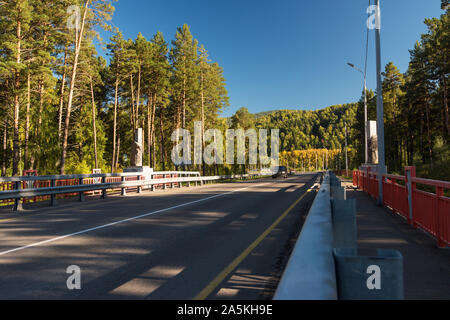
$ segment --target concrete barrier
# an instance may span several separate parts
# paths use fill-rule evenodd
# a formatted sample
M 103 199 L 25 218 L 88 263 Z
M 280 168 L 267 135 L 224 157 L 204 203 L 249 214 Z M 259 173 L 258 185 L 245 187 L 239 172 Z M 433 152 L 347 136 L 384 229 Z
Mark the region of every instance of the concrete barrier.
M 321 188 L 312 206 L 299 238 L 281 280 L 273 300 L 404 300 L 403 272 L 403 258 L 399 251 L 392 250 L 378 250 L 376 254 L 365 255 L 358 255 L 357 242 L 356 199 L 346 200 L 345 189 L 341 187 L 341 181 L 333 174 L 326 173 Z
M 358 256 L 357 249 L 344 248 L 346 249 L 335 249 L 334 254 L 336 262 L 336 269 L 339 300 L 404 300 L 403 268 L 403 257 L 398 251 L 392 250 L 383 250 L 379 249 L 376 254 L 365 256 Z
M 331 190 L 331 195 L 332 199 L 339 200 L 345 200 L 347 199 L 346 194 L 346 189 L 342 187 L 333 187 L 332 185 Z
M 346 200 L 334 200 L 333 198 L 332 203 L 333 229 L 334 240 L 333 243 L 334 248 L 357 248 L 357 231 L 356 208 L 356 199 Z

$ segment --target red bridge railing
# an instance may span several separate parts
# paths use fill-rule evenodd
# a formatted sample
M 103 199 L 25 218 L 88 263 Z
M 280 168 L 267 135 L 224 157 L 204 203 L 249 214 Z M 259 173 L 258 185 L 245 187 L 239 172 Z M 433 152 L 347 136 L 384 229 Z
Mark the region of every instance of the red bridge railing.
M 445 195 L 445 190 L 450 190 L 450 182 L 434 180 L 424 179 L 416 177 L 416 171 L 415 167 L 406 167 L 404 176 L 383 174 L 383 197 L 384 205 L 391 208 L 395 212 L 406 218 L 411 225 L 426 231 L 437 239 L 439 247 L 446 247 L 450 245 L 450 198 Z M 357 170 L 353 172 L 353 184 L 367 193 L 374 199 L 378 199 L 378 173 L 374 172 Z
M 54 187 L 69 186 L 76 186 L 82 184 L 91 184 L 93 185 L 102 183 L 102 177 L 97 177 L 95 178 L 74 178 L 58 180 L 59 179 L 54 180 Z M 20 184 L 22 189 L 35 189 L 51 187 L 51 180 L 37 180 L 35 181 L 22 181 Z M 151 174 L 152 179 L 166 179 L 177 178 L 182 175 L 189 174 L 189 172 L 176 173 L 177 172 L 157 172 Z M 24 198 L 22 203 L 31 203 L 44 201 L 48 201 L 51 197 L 49 194 L 44 196 L 37 196 L 30 198 Z M 0 191 L 7 191 L 15 189 L 15 182 L 0 182 Z M 170 183 L 166 185 L 155 185 L 151 187 L 154 189 L 161 189 L 175 187 L 179 187 L 181 183 Z M 116 177 L 106 177 L 104 182 L 107 183 L 122 182 L 122 176 L 118 176 Z M 79 193 L 70 193 L 66 194 L 61 194 L 54 197 L 59 199 L 75 197 L 79 196 Z M 124 181 L 137 181 L 144 178 L 144 177 L 136 175 L 137 176 L 129 176 L 123 177 Z M 98 195 L 102 195 L 102 190 L 90 191 L 83 192 L 83 194 L 93 196 Z M 12 205 L 15 200 L 8 199 L 6 200 L 0 200 L 0 206 Z M 111 189 L 112 192 L 118 192 L 122 191 L 122 188 Z M 126 188 L 129 189 L 140 189 L 137 187 L 132 188 Z

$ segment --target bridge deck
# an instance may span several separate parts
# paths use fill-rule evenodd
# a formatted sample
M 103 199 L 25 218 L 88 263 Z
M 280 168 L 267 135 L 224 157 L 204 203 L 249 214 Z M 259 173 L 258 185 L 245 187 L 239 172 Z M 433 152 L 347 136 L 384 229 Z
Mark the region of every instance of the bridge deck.
M 82 204 L 62 201 L 59 207 L 47 208 L 40 204 L 28 207 L 28 211 L 0 221 L 0 299 L 192 299 L 198 297 L 210 299 L 270 299 L 275 289 L 293 239 L 300 229 L 309 207 L 315 196 L 314 192 L 306 192 L 316 180 L 316 175 L 312 174 L 286 179 L 268 179 L 249 182 L 223 184 L 173 190 L 166 193 L 145 193 L 124 198 L 112 197 L 106 200 L 93 200 Z M 74 264 L 81 268 L 81 291 L 69 291 L 66 286 L 66 268 Z

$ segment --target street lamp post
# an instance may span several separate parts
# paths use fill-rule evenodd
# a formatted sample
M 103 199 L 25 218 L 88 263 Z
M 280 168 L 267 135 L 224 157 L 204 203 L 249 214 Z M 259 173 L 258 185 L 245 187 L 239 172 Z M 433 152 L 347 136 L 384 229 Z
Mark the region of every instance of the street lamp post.
M 364 127 L 365 135 L 364 133 L 365 141 L 364 139 L 365 151 L 365 164 L 369 163 L 368 162 L 368 125 L 367 127 L 368 120 L 368 116 L 367 95 L 367 79 L 366 72 L 364 72 L 351 63 L 348 63 L 349 66 L 353 68 L 359 72 L 363 74 L 364 80 Z
M 384 135 L 384 115 L 383 94 L 382 89 L 381 66 L 381 60 L 380 27 L 381 29 L 380 20 L 380 0 L 375 0 L 375 4 L 377 7 L 378 23 L 375 29 L 376 39 L 376 51 L 377 73 L 377 120 L 378 142 L 379 163 L 378 164 L 379 191 L 378 204 L 383 206 L 383 175 L 386 174 L 385 152 Z

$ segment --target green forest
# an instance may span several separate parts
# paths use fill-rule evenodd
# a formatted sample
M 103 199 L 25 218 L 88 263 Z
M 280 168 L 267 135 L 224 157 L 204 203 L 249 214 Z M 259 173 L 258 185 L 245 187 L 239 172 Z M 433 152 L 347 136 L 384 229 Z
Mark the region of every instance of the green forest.
M 195 120 L 202 120 L 210 125 L 220 122 L 219 113 L 229 104 L 222 67 L 210 60 L 207 50 L 192 36 L 189 26 L 184 25 L 175 30 L 173 40 L 169 43 L 159 31 L 148 40 L 140 33 L 136 39 L 124 39 L 121 31 L 109 25 L 114 11 L 113 1 L 105 0 L 91 1 L 55 0 L 17 0 L 0 4 L 0 44 L 0 100 L 3 137 L 2 175 L 18 175 L 24 170 L 36 169 L 39 174 L 89 173 L 94 168 L 101 168 L 103 172 L 119 171 L 124 167 L 129 166 L 130 150 L 135 128 L 145 128 L 145 164 L 161 170 L 170 168 L 171 132 L 177 128 L 190 128 Z M 97 53 L 95 43 L 98 39 L 108 51 L 110 63 Z M 98 38 L 101 28 L 113 34 L 108 41 Z M 79 9 L 79 15 L 66 9 L 72 5 Z
M 347 126 L 350 168 L 356 168 L 363 162 L 364 142 L 363 100 L 350 104 L 333 106 L 317 111 L 285 110 L 253 115 L 243 106 L 232 118 L 224 118 L 221 113 L 230 105 L 223 68 L 209 56 L 207 49 L 192 34 L 188 25 L 182 25 L 168 38 L 160 32 L 147 38 L 140 32 L 135 39 L 125 39 L 121 31 L 111 24 L 114 10 L 114 0 L 12 0 L 0 3 L 0 108 L 2 147 L 0 154 L 2 176 L 21 175 L 25 170 L 36 169 L 40 175 L 49 174 L 90 173 L 93 168 L 100 168 L 104 172 L 118 172 L 130 165 L 130 153 L 135 129 L 144 128 L 144 164 L 158 170 L 175 170 L 170 158 L 172 147 L 171 135 L 174 130 L 184 128 L 193 131 L 195 121 L 204 121 L 203 132 L 211 127 L 223 131 L 229 128 L 243 128 L 280 129 L 281 152 L 288 152 L 323 149 L 331 150 L 334 158 L 345 147 Z M 425 20 L 428 32 L 418 37 L 417 44 L 410 50 L 411 60 L 408 70 L 403 75 L 392 62 L 386 65 L 383 75 L 383 92 L 385 112 L 387 166 L 389 171 L 401 173 L 405 165 L 417 165 L 419 176 L 450 180 L 450 151 L 448 144 L 450 133 L 447 84 L 449 73 L 449 10 L 440 17 Z M 242 169 L 223 165 L 212 168 L 192 168 L 208 173 L 226 173 Z M 370 120 L 376 120 L 376 92 L 368 91 Z M 96 42 L 108 51 L 109 62 L 98 53 Z M 111 35 L 109 39 L 100 39 L 100 30 L 106 30 Z

